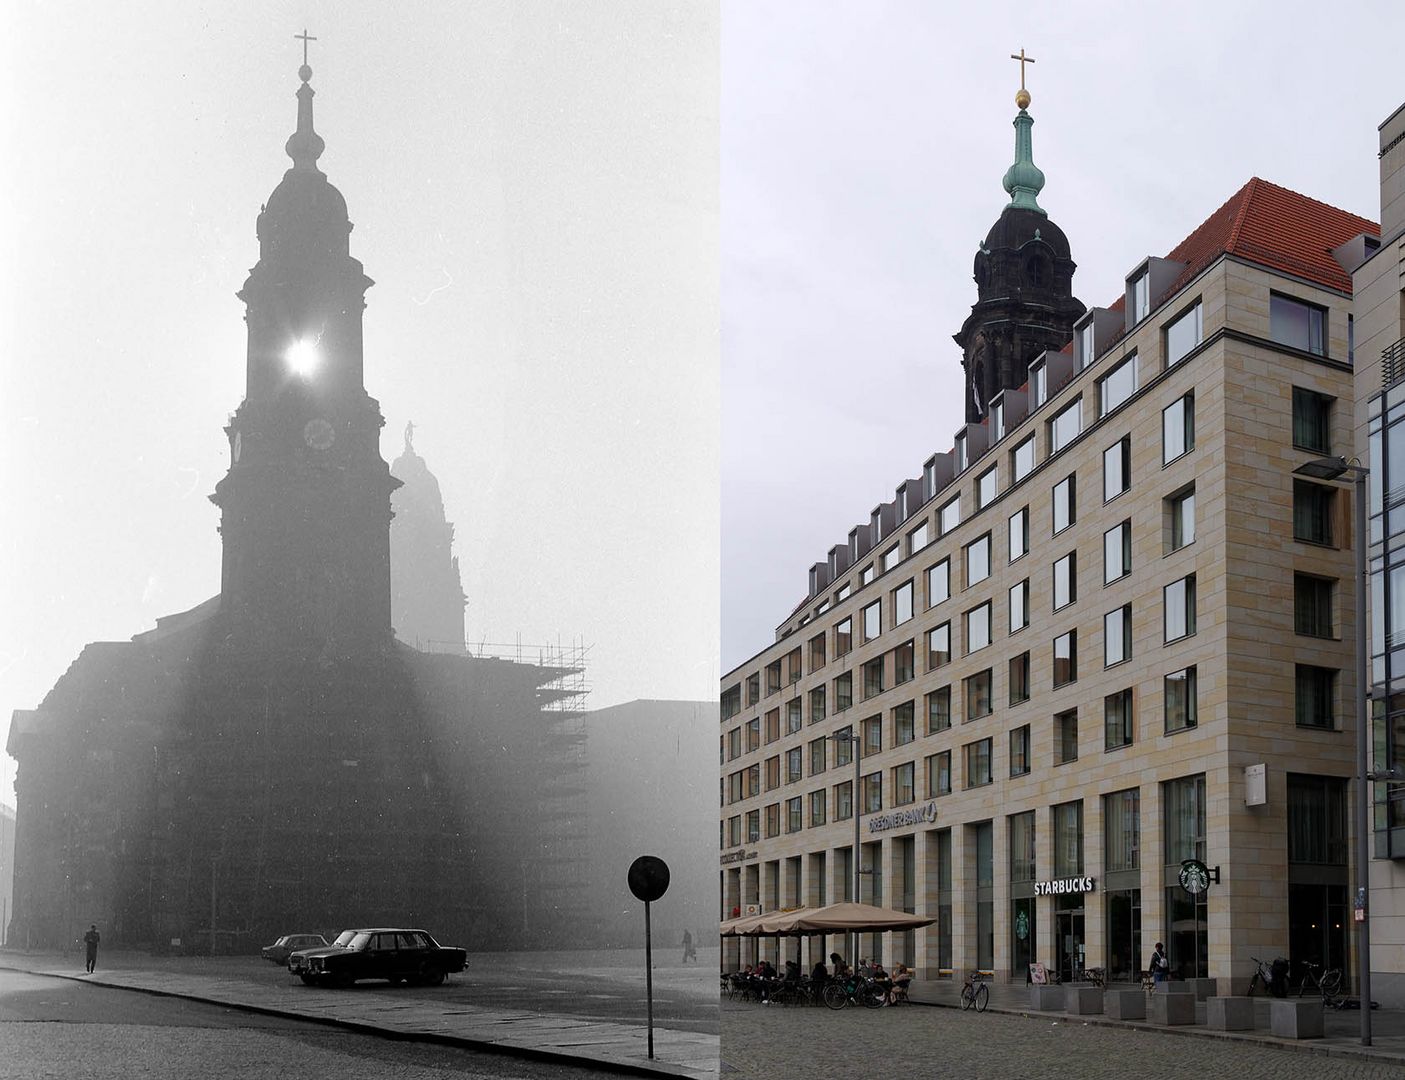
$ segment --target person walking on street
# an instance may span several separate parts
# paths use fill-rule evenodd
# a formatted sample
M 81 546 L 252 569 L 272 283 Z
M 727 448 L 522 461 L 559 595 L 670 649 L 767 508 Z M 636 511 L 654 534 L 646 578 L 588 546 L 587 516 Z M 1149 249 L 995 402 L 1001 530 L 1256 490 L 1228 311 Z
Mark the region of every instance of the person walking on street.
M 82 939 L 85 945 L 86 959 L 86 973 L 93 973 L 95 966 L 100 935 L 94 923 L 84 935 Z
M 1167 981 L 1169 974 L 1169 962 L 1162 943 L 1156 942 L 1149 969 L 1153 982 L 1153 991 L 1157 990 Z
M 697 956 L 692 935 L 690 929 L 685 929 L 682 940 L 683 952 L 683 962 L 685 963 L 691 959 L 696 962 Z

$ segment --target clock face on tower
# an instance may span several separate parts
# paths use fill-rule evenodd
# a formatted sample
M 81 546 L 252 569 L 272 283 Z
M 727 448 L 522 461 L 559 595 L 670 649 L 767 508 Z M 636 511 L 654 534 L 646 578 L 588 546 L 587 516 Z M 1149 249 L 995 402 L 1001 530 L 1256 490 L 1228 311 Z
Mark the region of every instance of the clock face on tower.
M 306 444 L 313 449 L 321 451 L 330 448 L 335 440 L 335 431 L 329 422 L 321 418 L 314 418 L 305 425 L 303 431 L 303 437 Z

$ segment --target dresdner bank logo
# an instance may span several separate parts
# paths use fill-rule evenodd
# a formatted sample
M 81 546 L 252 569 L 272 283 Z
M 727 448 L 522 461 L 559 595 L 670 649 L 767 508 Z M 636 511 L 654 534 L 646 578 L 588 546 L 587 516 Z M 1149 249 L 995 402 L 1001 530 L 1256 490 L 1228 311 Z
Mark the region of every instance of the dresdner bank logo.
M 936 802 L 932 801 L 921 807 L 876 816 L 869 819 L 868 824 L 870 833 L 876 833 L 896 828 L 918 824 L 935 822 L 937 815 Z

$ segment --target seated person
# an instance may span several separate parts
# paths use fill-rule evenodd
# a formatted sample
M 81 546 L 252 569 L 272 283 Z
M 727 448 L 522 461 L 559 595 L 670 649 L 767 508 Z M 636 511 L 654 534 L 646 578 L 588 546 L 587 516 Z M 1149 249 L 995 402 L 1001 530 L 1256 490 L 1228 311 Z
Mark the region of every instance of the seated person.
M 829 980 L 829 973 L 822 958 L 816 962 L 811 973 L 811 982 L 816 988 L 821 987 Z

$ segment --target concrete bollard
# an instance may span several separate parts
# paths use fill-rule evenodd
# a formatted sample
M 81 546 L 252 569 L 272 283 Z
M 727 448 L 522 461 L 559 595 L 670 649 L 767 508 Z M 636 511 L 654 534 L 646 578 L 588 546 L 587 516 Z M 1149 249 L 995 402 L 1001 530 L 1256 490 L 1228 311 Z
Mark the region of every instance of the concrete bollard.
M 1222 997 L 1215 996 L 1206 999 L 1207 1013 L 1207 1026 L 1212 1029 L 1230 1031 L 1254 1030 L 1254 1007 L 1253 999 L 1249 997 Z
M 1064 987 L 1065 998 L 1064 1008 L 1067 1013 L 1074 1015 L 1089 1015 L 1102 1014 L 1104 1010 L 1103 991 L 1094 985 L 1069 985 Z
M 1188 992 L 1161 993 L 1157 992 L 1149 996 L 1149 1018 L 1152 1023 L 1170 1026 L 1195 1024 L 1195 996 Z
M 1031 1008 L 1038 1011 L 1061 1011 L 1064 1007 L 1063 986 L 1031 984 L 1029 998 Z
M 1103 1012 L 1109 1017 L 1124 1020 L 1145 1019 L 1147 995 L 1143 990 L 1108 990 L 1104 996 Z
M 1195 978 L 1186 980 L 1185 989 L 1194 994 L 1196 1002 L 1204 1002 L 1217 996 L 1217 979 L 1211 978 Z
M 1276 1036 L 1291 1039 L 1322 1038 L 1324 1034 L 1324 1006 L 1322 1000 L 1287 999 L 1270 1001 L 1271 1033 Z

